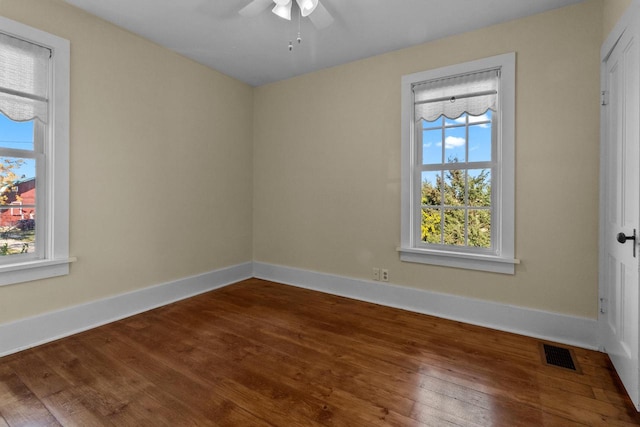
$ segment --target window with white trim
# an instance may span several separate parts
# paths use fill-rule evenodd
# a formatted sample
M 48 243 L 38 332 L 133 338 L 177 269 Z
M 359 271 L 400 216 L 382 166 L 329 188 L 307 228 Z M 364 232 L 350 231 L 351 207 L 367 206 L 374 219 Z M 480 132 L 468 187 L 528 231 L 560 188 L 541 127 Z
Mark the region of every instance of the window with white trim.
M 69 120 L 69 41 L 11 20 L 0 17 L 0 285 L 10 284 L 68 274 L 70 261 L 68 252 Z
M 400 256 L 403 261 L 512 274 L 518 261 L 514 256 L 514 182 L 515 54 L 512 53 L 404 76 L 402 82 L 402 228 Z

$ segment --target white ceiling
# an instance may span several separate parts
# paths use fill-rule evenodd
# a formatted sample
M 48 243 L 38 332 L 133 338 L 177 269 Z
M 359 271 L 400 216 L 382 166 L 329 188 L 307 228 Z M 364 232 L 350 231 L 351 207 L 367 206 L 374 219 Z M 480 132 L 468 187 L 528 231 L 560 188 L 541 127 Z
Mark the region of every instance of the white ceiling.
M 577 3 L 583 0 L 319 0 L 335 19 L 332 25 L 318 31 L 307 18 L 301 18 L 302 43 L 289 52 L 288 43 L 296 40 L 298 29 L 297 19 L 286 21 L 272 14 L 269 9 L 254 17 L 242 17 L 237 12 L 252 0 L 64 0 L 69 3 L 208 66 L 247 83 L 256 86 L 418 44 L 455 34 Z

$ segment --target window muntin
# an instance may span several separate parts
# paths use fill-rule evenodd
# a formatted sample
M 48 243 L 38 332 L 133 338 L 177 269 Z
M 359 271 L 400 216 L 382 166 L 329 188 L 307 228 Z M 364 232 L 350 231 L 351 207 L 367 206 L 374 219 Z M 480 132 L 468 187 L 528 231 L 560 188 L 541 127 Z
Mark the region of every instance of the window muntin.
M 515 96 L 515 53 L 510 53 L 493 57 L 403 76 L 402 81 L 402 117 L 401 243 L 398 249 L 402 261 L 421 263 L 510 274 L 514 273 L 514 265 L 520 262 L 514 258 Z M 491 83 L 486 77 L 497 73 L 499 78 Z M 423 182 L 430 184 L 425 190 L 423 195 Z

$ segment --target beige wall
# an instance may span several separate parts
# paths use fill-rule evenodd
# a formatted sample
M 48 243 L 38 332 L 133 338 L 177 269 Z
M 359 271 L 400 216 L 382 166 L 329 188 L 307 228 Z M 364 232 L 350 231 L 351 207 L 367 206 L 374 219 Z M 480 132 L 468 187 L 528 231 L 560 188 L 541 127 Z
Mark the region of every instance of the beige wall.
M 255 89 L 254 188 L 254 260 L 351 277 L 370 279 L 372 267 L 389 268 L 391 282 L 412 287 L 591 318 L 596 318 L 598 255 L 599 52 L 602 23 L 603 6 L 600 0 L 591 0 L 584 3 L 291 79 Z M 396 250 L 400 237 L 400 81 L 402 75 L 513 51 L 517 53 L 516 180 L 516 256 L 523 261 L 512 276 L 400 262 Z
M 591 0 L 578 5 L 341 66 L 254 89 L 179 56 L 80 11 L 59 0 L 1 0 L 1 15 L 69 39 L 72 45 L 71 144 L 71 255 L 79 257 L 67 277 L 0 287 L 0 324 L 21 318 L 252 260 L 265 262 L 369 280 L 373 266 L 390 268 L 391 283 L 580 316 L 595 317 L 597 296 L 598 111 L 600 33 L 591 29 L 610 27 L 629 1 Z M 523 260 L 514 277 L 400 262 L 396 250 L 400 233 L 400 77 L 406 74 L 512 51 L 517 52 L 516 255 Z
M 603 42 L 626 10 L 632 2 L 632 0 L 603 0 Z
M 79 260 L 71 266 L 71 275 L 60 278 L 0 287 L 0 324 L 9 321 L 249 261 L 252 255 L 252 130 L 253 92 L 252 88 L 82 12 L 58 0 L 1 0 L 0 15 L 69 39 L 71 43 L 71 124 L 70 253 Z

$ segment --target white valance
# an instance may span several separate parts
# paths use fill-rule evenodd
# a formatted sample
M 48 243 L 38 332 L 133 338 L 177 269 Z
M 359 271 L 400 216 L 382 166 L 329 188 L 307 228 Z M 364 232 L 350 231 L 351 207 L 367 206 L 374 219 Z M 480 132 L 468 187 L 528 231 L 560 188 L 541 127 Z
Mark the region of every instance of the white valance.
M 48 116 L 48 105 L 49 67 L 51 51 L 41 46 L 0 33 L 0 112 L 15 121 L 28 121 L 36 118 L 46 124 Z
M 443 115 L 451 119 L 455 119 L 466 113 L 476 116 L 486 113 L 489 109 L 496 111 L 497 96 L 499 83 L 499 69 L 484 71 L 418 83 L 413 85 L 415 118 L 416 122 L 422 119 L 426 121 L 433 121 Z

